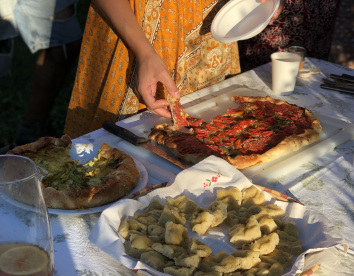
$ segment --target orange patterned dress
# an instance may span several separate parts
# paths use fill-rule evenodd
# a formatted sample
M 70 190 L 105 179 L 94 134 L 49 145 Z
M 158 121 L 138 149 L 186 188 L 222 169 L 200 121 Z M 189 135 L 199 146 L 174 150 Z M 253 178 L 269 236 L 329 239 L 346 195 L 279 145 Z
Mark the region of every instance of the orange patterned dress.
M 182 96 L 224 80 L 226 76 L 233 75 L 240 72 L 237 43 L 224 44 L 214 40 L 210 32 L 210 26 L 213 18 L 217 12 L 227 1 L 199 0 L 186 1 L 180 0 L 130 0 L 131 6 L 137 18 L 147 37 L 157 52 L 163 59 Z M 102 127 L 103 120 L 118 121 L 138 112 L 144 108 L 143 104 L 133 92 L 136 65 L 133 54 L 107 24 L 92 5 L 89 10 L 84 33 L 76 76 L 67 114 L 64 132 L 74 138 Z M 166 93 L 162 85 L 157 93 L 158 97 L 165 97 Z

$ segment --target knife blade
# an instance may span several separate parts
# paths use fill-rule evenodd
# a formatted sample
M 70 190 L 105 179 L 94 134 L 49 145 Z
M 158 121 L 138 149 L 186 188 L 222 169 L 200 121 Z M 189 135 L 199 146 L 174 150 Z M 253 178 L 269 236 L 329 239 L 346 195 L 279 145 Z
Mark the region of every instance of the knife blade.
M 188 164 L 178 159 L 171 153 L 170 153 L 158 146 L 153 144 L 152 140 L 142 137 L 138 136 L 130 131 L 122 127 L 117 125 L 111 121 L 103 121 L 102 127 L 106 130 L 115 135 L 136 146 L 143 147 L 149 151 L 154 153 L 168 161 L 174 164 L 183 169 L 189 168 L 193 164 Z
M 139 145 L 142 144 L 149 142 L 148 138 L 138 136 L 132 132 L 120 126 L 119 126 L 113 122 L 108 120 L 107 120 L 103 122 L 102 127 L 106 130 L 115 135 L 135 145 Z
M 186 169 L 194 165 L 180 160 L 177 158 L 171 153 L 163 149 L 157 145 L 155 145 L 152 141 L 148 141 L 150 142 L 146 143 L 139 145 L 139 146 L 144 148 L 154 153 L 168 161 L 174 164 L 183 169 Z

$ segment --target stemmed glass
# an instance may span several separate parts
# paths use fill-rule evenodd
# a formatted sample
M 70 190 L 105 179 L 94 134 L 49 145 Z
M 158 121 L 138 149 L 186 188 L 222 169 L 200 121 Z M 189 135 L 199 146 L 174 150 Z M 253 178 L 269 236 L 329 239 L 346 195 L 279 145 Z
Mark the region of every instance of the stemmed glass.
M 46 206 L 44 200 L 42 187 L 40 182 L 42 177 L 41 170 L 33 161 L 25 157 L 14 155 L 0 155 L 0 276 L 13 276 L 17 275 L 36 276 L 45 276 L 52 275 L 54 263 L 52 234 Z

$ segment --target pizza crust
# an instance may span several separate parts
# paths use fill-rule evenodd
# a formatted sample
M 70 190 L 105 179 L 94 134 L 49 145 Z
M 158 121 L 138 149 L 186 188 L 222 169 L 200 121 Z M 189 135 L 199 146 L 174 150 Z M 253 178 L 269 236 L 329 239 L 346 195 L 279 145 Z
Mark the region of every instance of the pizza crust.
M 277 145 L 267 151 L 263 154 L 241 155 L 235 157 L 235 158 L 228 157 L 225 159 L 238 169 L 244 169 L 253 166 L 262 164 L 276 159 L 298 150 L 318 140 L 322 131 L 322 127 L 318 119 L 314 116 L 312 112 L 306 109 L 305 110 L 306 116 L 310 119 L 311 123 L 311 128 L 305 129 L 304 133 L 297 135 L 292 135 L 286 138 Z M 285 104 L 290 105 L 285 101 L 271 98 L 270 96 L 264 97 L 248 97 L 243 97 L 247 102 L 262 101 L 267 101 L 272 102 L 276 104 Z M 235 101 L 234 96 L 231 100 Z
M 42 182 L 45 202 L 48 208 L 61 209 L 85 209 L 104 205 L 119 199 L 125 196 L 136 187 L 138 182 L 140 173 L 135 164 L 133 158 L 118 149 L 113 148 L 106 144 L 102 144 L 98 154 L 99 158 L 113 159 L 115 166 L 110 173 L 101 179 L 101 185 L 89 185 L 78 188 L 72 188 L 68 190 L 58 190 L 52 187 L 45 187 Z M 43 137 L 35 142 L 21 146 L 20 145 L 7 153 L 12 154 L 22 155 L 27 152 L 34 153 L 43 148 L 51 144 L 67 147 L 69 151 L 71 144 L 71 140 L 69 136 L 65 135 L 60 138 L 48 137 Z
M 59 191 L 51 187 L 44 188 L 44 197 L 48 208 L 63 209 L 83 209 L 95 207 L 107 204 L 112 202 L 129 194 L 129 192 L 136 187 L 139 177 L 139 172 L 135 164 L 134 160 L 123 152 L 104 143 L 100 148 L 99 152 L 102 158 L 112 158 L 117 161 L 117 168 L 106 176 L 99 186 L 91 186 L 79 189 L 79 188 L 68 190 Z
M 246 102 L 254 102 L 261 101 L 265 102 L 267 101 L 276 104 L 280 105 L 281 104 L 292 105 L 287 102 L 283 100 L 277 99 L 275 99 L 269 96 L 262 97 L 258 96 L 235 96 L 231 97 L 231 100 L 238 103 L 237 98 L 241 98 Z
M 186 154 L 183 155 L 179 153 L 176 147 L 172 148 L 166 147 L 167 151 L 168 150 L 178 158 L 184 161 L 189 163 L 196 164 L 208 157 L 208 155 L 200 153 Z
M 318 132 L 311 129 L 306 129 L 304 133 L 300 135 L 293 135 L 286 138 L 273 148 L 269 149 L 269 150 L 262 154 L 239 155 L 234 158 L 229 157 L 228 156 L 226 160 L 236 168 L 239 169 L 244 169 L 253 166 L 259 165 L 268 162 L 272 161 L 278 158 L 286 155 L 310 144 L 318 140 L 319 136 Z
M 6 154 L 10 154 L 21 155 L 26 152 L 36 152 L 50 144 L 56 145 L 57 146 L 70 147 L 72 143 L 71 139 L 68 135 L 64 135 L 60 138 L 52 137 L 42 137 L 37 140 L 38 141 L 15 147 Z
M 238 169 L 244 169 L 253 166 L 262 164 L 276 159 L 298 150 L 318 140 L 322 129 L 320 122 L 313 114 L 310 110 L 305 109 L 305 114 L 309 119 L 311 123 L 311 128 L 305 129 L 303 133 L 296 135 L 294 134 L 287 137 L 272 148 L 262 154 L 238 155 L 236 157 L 232 157 L 224 155 L 219 156 L 227 161 Z M 159 144 L 163 146 L 181 160 L 195 164 L 209 156 L 209 155 L 197 152 L 193 153 L 181 154 L 177 148 L 177 144 L 172 140 L 183 133 L 173 132 L 167 124 L 159 124 L 154 127 L 151 132 L 149 138 L 155 141 Z M 262 97 L 240 96 L 238 97 L 230 97 L 233 101 L 237 102 L 237 98 L 242 98 L 242 100 L 246 102 L 267 101 L 277 105 L 285 104 L 291 106 L 295 106 L 285 101 L 271 98 L 270 96 Z M 240 112 L 236 117 L 242 117 L 243 112 Z

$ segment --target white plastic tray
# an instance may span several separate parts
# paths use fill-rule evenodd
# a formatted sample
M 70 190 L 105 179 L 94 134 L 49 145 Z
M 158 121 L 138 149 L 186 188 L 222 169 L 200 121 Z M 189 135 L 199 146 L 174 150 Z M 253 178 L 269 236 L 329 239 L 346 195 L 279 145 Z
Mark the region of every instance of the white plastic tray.
M 334 119 L 317 114 L 313 114 L 320 120 L 323 129 L 318 141 L 299 150 L 267 163 L 242 170 L 242 173 L 259 185 L 264 185 L 267 181 L 272 179 L 281 174 L 289 173 L 304 163 L 315 159 L 331 151 L 336 147 L 346 142 L 354 139 L 354 126 L 343 121 Z M 267 96 L 264 92 L 242 88 L 238 88 L 201 103 L 185 108 L 184 111 L 190 115 L 208 120 L 218 115 L 225 113 L 228 108 L 233 108 L 237 107 L 237 103 L 232 102 L 230 97 L 238 95 L 259 96 Z M 149 135 L 150 131 L 156 124 L 165 122 L 171 125 L 171 120 L 162 117 L 142 123 L 130 129 L 135 134 L 146 137 Z M 146 152 L 140 150 L 145 150 L 135 146 L 129 147 L 131 153 L 138 157 L 139 155 L 144 154 L 144 158 L 147 158 Z M 168 162 L 161 158 L 163 161 Z

